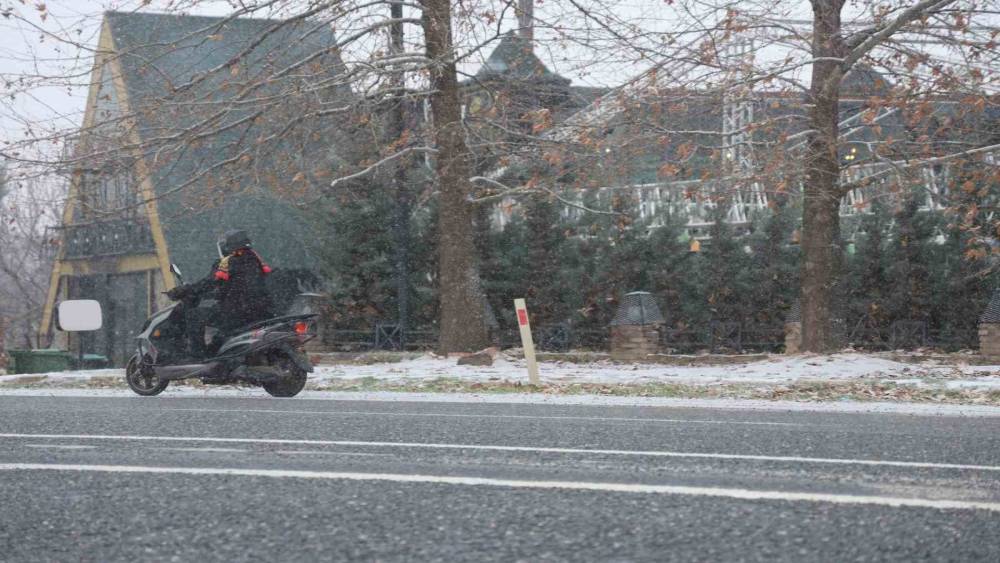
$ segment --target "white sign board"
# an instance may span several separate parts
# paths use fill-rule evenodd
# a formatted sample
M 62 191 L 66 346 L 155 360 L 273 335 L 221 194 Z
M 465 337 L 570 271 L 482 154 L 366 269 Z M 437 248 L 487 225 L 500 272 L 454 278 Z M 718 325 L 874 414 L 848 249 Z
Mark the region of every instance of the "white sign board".
M 102 309 L 99 302 L 95 300 L 68 300 L 60 303 L 58 307 L 58 323 L 60 330 L 71 332 L 92 331 L 99 330 L 103 325 Z

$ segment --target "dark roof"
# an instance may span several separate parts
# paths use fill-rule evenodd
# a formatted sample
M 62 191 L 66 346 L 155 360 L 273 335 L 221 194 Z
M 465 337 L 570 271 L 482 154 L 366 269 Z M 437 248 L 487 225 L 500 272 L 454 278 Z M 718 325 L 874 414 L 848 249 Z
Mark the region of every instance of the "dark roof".
M 571 86 L 569 89 L 574 106 L 578 109 L 588 106 L 602 96 L 608 93 L 610 89 L 606 87 L 576 86 Z
M 539 82 L 553 82 L 563 86 L 568 86 L 571 81 L 549 70 L 535 54 L 531 42 L 511 32 L 505 35 L 477 73 L 476 78 L 481 81 L 496 80 L 509 80 Z
M 285 129 L 300 114 L 316 108 L 307 106 L 351 96 L 346 87 L 337 86 L 303 95 L 302 88 L 335 76 L 344 69 L 331 28 L 311 22 L 289 23 L 273 20 L 111 12 L 106 15 L 120 62 L 130 105 L 153 173 L 152 178 L 171 259 L 186 272 L 206 271 L 215 253 L 214 243 L 219 233 L 240 227 L 248 232 L 267 259 L 278 267 L 309 267 L 314 263 L 307 244 L 311 239 L 302 213 L 285 193 L 299 170 L 308 173 L 330 171 L 338 157 L 336 149 L 348 146 L 343 127 L 333 119 L 309 119 Z M 278 78 L 276 73 L 307 58 L 312 62 Z M 238 93 L 252 86 L 252 102 L 238 101 Z M 197 142 L 190 142 L 195 134 L 204 134 Z
M 1000 324 L 1000 287 L 994 290 L 992 298 L 978 321 L 983 324 Z
M 892 85 L 881 73 L 866 65 L 857 64 L 842 79 L 840 89 L 843 97 L 855 95 L 864 97 L 875 96 L 881 96 L 889 93 L 891 89 Z
M 655 183 L 660 180 L 686 180 L 716 176 L 719 162 L 713 147 L 719 144 L 719 137 L 706 132 L 722 132 L 722 102 L 720 96 L 713 92 L 677 91 L 624 104 L 618 112 L 609 111 L 603 121 L 590 123 L 589 141 L 597 140 L 615 156 L 616 167 L 606 169 L 613 177 L 597 177 L 586 158 L 573 157 L 564 159 L 560 167 L 553 170 L 542 158 L 524 158 L 518 166 L 507 169 L 509 174 L 560 176 L 560 181 L 570 183 L 578 181 L 572 170 L 579 166 L 591 184 L 600 185 Z M 883 157 L 899 159 L 911 158 L 930 147 L 932 151 L 950 152 L 963 145 L 967 148 L 989 145 L 1000 139 L 1000 109 L 988 106 L 979 112 L 954 100 L 942 98 L 930 100 L 932 111 L 910 108 L 879 115 L 878 127 L 859 126 L 870 109 L 870 96 L 845 94 L 840 103 L 840 119 L 849 122 L 842 150 L 845 156 L 853 148 L 855 164 L 862 164 L 873 159 L 868 142 L 882 141 Z M 755 157 L 764 168 L 768 159 L 783 158 L 782 154 L 769 151 L 767 146 L 804 130 L 807 108 L 804 97 L 762 92 L 753 98 L 754 118 L 758 126 L 752 133 L 754 141 L 759 144 Z M 863 71 L 856 79 L 875 86 L 877 73 Z M 660 175 L 663 169 L 672 170 L 672 175 Z M 598 99 L 595 104 L 617 102 Z M 558 122 L 552 132 L 562 127 Z

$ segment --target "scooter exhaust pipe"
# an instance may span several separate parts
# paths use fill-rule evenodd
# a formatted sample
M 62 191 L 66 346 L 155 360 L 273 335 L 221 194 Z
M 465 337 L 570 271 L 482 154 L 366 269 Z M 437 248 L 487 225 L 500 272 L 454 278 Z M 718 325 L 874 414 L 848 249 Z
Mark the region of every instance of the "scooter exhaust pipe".
M 213 371 L 220 365 L 216 362 L 205 364 L 197 364 L 156 366 L 153 368 L 156 375 L 163 380 L 172 381 L 207 375 Z

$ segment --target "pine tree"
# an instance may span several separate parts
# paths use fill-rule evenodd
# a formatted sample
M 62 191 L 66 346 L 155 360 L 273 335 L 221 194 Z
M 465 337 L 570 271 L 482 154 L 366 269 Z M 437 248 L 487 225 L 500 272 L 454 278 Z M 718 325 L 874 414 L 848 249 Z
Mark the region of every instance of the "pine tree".
M 395 290 L 393 279 L 391 218 L 393 210 L 392 200 L 384 187 L 372 184 L 363 194 L 349 194 L 340 201 L 327 203 L 326 229 L 330 232 L 326 239 L 333 242 L 318 247 L 322 275 L 330 282 L 330 296 L 334 323 L 344 328 L 369 329 L 377 322 L 395 319 Z
M 564 269 L 567 265 L 567 234 L 560 215 L 560 207 L 552 196 L 535 197 L 528 201 L 525 208 L 525 230 L 527 250 L 527 271 L 528 275 L 525 294 L 533 305 L 533 315 L 538 321 L 539 325 L 561 323 L 569 320 L 574 302 L 572 298 L 572 282 L 566 278 Z
M 501 328 L 508 331 L 517 327 L 513 311 L 513 299 L 525 296 L 526 281 L 529 277 L 527 253 L 528 254 L 525 223 L 520 214 L 514 214 L 508 224 L 502 230 L 495 230 L 487 226 L 480 226 L 478 238 L 484 292 Z M 484 216 L 478 224 L 483 225 Z
M 860 216 L 856 230 L 853 254 L 848 253 L 846 264 L 846 280 L 843 287 L 847 321 L 852 324 L 851 330 L 860 322 L 865 329 L 864 333 L 858 333 L 858 338 L 868 338 L 872 336 L 871 331 L 881 330 L 888 321 L 887 301 L 889 280 L 886 267 L 887 259 L 886 239 L 891 223 L 889 212 L 881 201 L 875 200 L 868 211 Z
M 648 265 L 650 276 L 650 289 L 655 295 L 670 328 L 677 330 L 689 329 L 700 317 L 704 317 L 703 285 L 699 283 L 698 273 L 702 270 L 696 265 L 702 255 L 691 251 L 690 242 L 686 227 L 686 218 L 683 214 L 668 213 L 660 218 L 661 224 L 654 228 L 650 237 L 650 261 Z
M 703 281 L 705 285 L 705 301 L 710 320 L 729 322 L 745 322 L 749 316 L 749 309 L 747 296 L 749 292 L 748 274 L 750 261 L 744 249 L 745 241 L 737 237 L 731 224 L 726 221 L 725 212 L 725 205 L 719 204 L 713 212 L 713 223 L 709 230 L 710 240 L 704 248 L 703 273 Z
M 634 194 L 622 189 L 611 194 L 610 209 L 615 214 L 600 216 L 591 226 L 592 235 L 584 255 L 589 255 L 593 274 L 591 290 L 584 302 L 588 312 L 586 323 L 592 330 L 606 330 L 612 319 L 622 296 L 633 291 L 649 290 L 652 284 L 649 268 L 652 253 L 646 222 L 639 218 L 637 200 Z
M 928 245 L 933 235 L 933 231 L 926 217 L 919 210 L 919 202 L 915 197 L 909 196 L 902 201 L 894 214 L 888 253 L 888 265 L 886 273 L 890 282 L 887 298 L 888 316 L 893 320 L 925 319 L 928 315 L 929 294 L 927 265 L 923 260 L 922 249 Z
M 432 198 L 413 214 L 411 221 L 412 243 L 409 254 L 410 263 L 411 311 L 411 326 L 416 329 L 425 328 L 435 328 L 438 321 L 438 313 L 439 299 L 437 285 L 437 268 L 438 260 L 437 245 L 438 207 L 435 200 Z
M 936 214 L 932 217 L 936 228 L 935 235 L 922 251 L 928 272 L 928 320 L 936 341 L 944 348 L 949 350 L 975 348 L 977 341 L 978 319 L 987 305 L 998 280 L 996 275 L 983 277 L 980 263 L 966 255 L 971 234 L 951 223 L 947 216 Z
M 795 209 L 788 201 L 776 199 L 776 208 L 762 211 L 755 219 L 749 241 L 752 251 L 749 261 L 749 288 L 746 306 L 750 312 L 750 319 L 760 330 L 770 334 L 781 333 L 789 309 L 797 296 L 798 277 L 800 272 L 798 247 L 791 243 L 800 210 Z

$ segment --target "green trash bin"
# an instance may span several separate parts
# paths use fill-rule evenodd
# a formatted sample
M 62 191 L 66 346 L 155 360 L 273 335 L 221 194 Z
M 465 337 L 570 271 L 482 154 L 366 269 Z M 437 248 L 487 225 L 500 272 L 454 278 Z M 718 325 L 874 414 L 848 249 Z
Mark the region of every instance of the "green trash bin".
M 82 364 L 77 366 L 80 369 L 90 370 L 97 369 L 107 369 L 110 365 L 110 361 L 106 356 L 97 354 L 84 354 Z M 79 364 L 78 358 L 74 360 Z
M 74 364 L 74 356 L 67 351 L 55 349 L 36 349 L 32 350 L 9 350 L 8 354 L 11 360 L 11 364 L 8 371 L 13 374 L 23 374 L 57 372 L 71 370 Z

